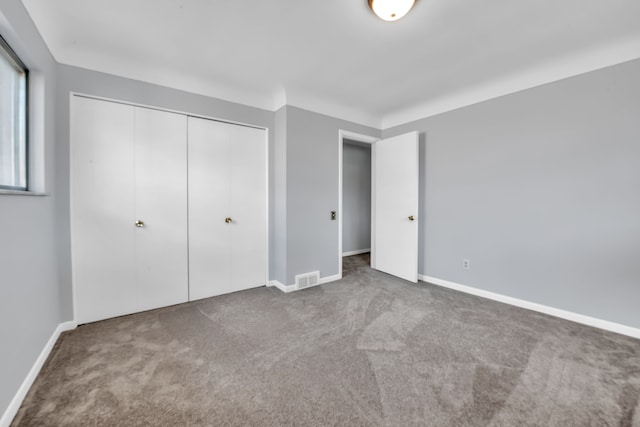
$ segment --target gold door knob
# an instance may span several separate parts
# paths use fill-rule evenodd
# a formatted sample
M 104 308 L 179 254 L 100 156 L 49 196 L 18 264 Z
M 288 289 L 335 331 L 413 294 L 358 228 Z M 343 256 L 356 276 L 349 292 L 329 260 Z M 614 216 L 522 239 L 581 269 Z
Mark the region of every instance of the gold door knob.
M 135 226 L 139 228 L 145 227 L 143 226 L 145 225 L 143 221 L 139 220 L 138 219 L 135 223 Z
M 228 224 L 232 222 L 232 219 L 230 217 L 226 217 L 228 218 L 225 218 L 225 222 Z
M 415 221 L 413 220 L 415 219 L 413 215 L 412 215 L 407 218 L 411 221 Z

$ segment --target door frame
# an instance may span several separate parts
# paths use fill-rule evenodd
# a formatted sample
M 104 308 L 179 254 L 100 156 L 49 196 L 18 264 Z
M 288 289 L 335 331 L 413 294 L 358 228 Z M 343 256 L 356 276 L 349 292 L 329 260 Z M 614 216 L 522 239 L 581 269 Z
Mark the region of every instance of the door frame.
M 270 285 L 270 241 L 272 237 L 270 231 L 270 176 L 271 170 L 269 162 L 270 144 L 270 127 L 216 117 L 193 113 L 186 111 L 167 108 L 136 102 L 127 101 L 120 99 L 100 96 L 77 91 L 70 91 L 68 99 L 69 111 L 68 121 L 69 127 L 69 151 L 68 155 L 69 165 L 69 180 L 68 184 L 69 196 L 69 233 L 71 290 L 73 321 L 77 323 L 77 306 L 75 269 L 73 257 L 73 245 L 74 225 L 72 221 L 74 205 L 74 196 L 71 186 L 74 176 L 74 169 L 73 158 L 75 142 L 73 126 L 74 126 L 74 97 L 80 97 L 109 102 L 179 114 L 189 117 L 199 118 L 231 124 L 265 130 L 265 156 L 266 170 L 265 182 L 266 192 L 265 196 L 266 222 L 266 268 L 265 287 Z
M 381 138 L 371 136 L 357 133 L 340 129 L 339 131 L 338 146 L 339 157 L 338 166 L 338 210 L 337 214 L 338 218 L 338 272 L 339 278 L 342 278 L 343 272 L 343 180 L 343 158 L 344 140 L 347 139 L 371 145 L 372 155 L 371 167 L 372 185 L 372 204 L 371 213 L 372 225 L 375 218 L 374 203 L 375 191 L 375 180 L 372 178 L 375 176 L 373 152 L 373 144 L 381 140 Z M 371 226 L 371 261 L 373 266 L 375 258 L 375 235 L 374 228 Z

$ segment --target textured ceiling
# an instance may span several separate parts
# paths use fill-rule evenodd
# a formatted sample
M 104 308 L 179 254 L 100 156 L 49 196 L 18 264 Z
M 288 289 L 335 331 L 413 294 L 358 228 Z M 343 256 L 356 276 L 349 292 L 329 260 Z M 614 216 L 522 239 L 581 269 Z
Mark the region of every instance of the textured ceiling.
M 633 0 L 418 0 L 413 11 L 397 22 L 385 22 L 372 15 L 365 0 L 234 0 L 22 0 L 57 62 L 146 81 L 273 110 L 286 103 L 370 125 L 385 127 L 595 69 L 640 57 L 640 2 Z

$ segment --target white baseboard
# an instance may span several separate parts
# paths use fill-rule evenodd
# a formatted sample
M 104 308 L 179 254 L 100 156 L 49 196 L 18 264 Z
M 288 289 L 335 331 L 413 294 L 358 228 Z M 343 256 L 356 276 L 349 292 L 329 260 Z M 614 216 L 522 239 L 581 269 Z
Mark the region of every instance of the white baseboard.
M 448 281 L 424 275 L 419 275 L 419 280 L 432 284 L 489 299 L 522 308 L 546 314 L 578 323 L 636 338 L 640 338 L 640 329 L 584 315 L 516 298 Z
M 345 257 L 367 253 L 371 252 L 371 249 L 369 248 L 365 249 L 358 250 L 345 252 L 342 253 L 342 257 Z
M 283 292 L 288 293 L 299 290 L 295 284 L 285 285 L 280 282 L 276 280 L 273 280 L 269 282 L 268 286 L 272 286 L 276 287 Z M 329 283 L 335 281 L 342 279 L 342 274 L 336 274 L 336 275 L 324 277 L 325 278 L 320 278 L 318 285 Z M 309 289 L 309 287 L 303 289 Z
M 324 277 L 325 278 L 321 278 L 319 284 L 324 284 L 336 281 L 342 279 L 342 274 L 336 274 L 336 275 Z
M 75 329 L 77 326 L 76 321 L 62 322 L 58 325 L 49 339 L 32 367 L 9 405 L 0 419 L 0 427 L 9 427 L 27 394 L 30 389 L 53 348 L 61 333 L 67 331 Z
M 276 287 L 283 292 L 287 293 L 292 292 L 296 290 L 296 285 L 285 285 L 280 282 L 276 280 L 272 280 L 271 282 L 270 280 L 270 286 L 274 286 Z

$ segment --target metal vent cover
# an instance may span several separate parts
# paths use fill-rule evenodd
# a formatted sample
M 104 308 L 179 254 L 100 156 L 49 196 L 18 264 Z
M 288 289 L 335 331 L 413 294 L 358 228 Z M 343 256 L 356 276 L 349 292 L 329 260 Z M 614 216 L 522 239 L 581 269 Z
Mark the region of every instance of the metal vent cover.
M 320 282 L 320 278 L 319 271 L 312 272 L 298 275 L 295 276 L 295 281 L 296 289 L 299 290 L 318 285 Z

